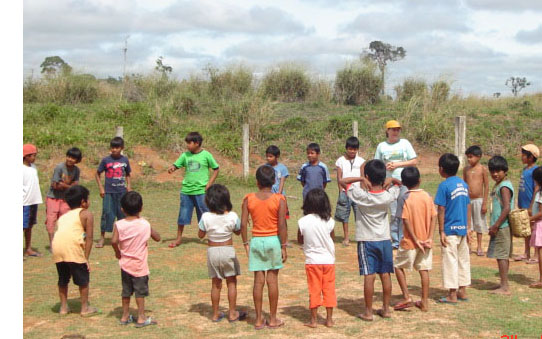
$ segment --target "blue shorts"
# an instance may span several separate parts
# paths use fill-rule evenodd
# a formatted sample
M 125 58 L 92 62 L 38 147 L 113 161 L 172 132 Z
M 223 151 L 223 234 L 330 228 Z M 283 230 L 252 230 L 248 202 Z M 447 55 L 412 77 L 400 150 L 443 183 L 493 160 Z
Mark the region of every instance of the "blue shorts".
M 358 255 L 358 260 L 360 275 L 368 275 L 375 274 L 392 273 L 394 272 L 393 261 L 393 255 L 391 241 L 389 240 L 382 241 L 358 241 L 357 251 Z
M 102 208 L 101 225 L 101 232 L 112 232 L 115 219 L 119 220 L 125 218 L 125 216 L 121 209 L 120 201 L 122 197 L 125 193 L 105 193 L 103 200 Z
M 341 190 L 337 201 L 335 213 L 334 217 L 336 221 L 346 223 L 350 222 L 349 221 L 351 206 L 353 210 L 356 206 L 356 204 L 350 200 L 345 192 Z M 354 215 L 355 218 L 355 212 Z
M 33 205 L 23 206 L 23 229 L 25 229 L 32 228 L 37 222 L 37 214 L 38 206 L 39 205 L 35 204 Z
M 209 211 L 205 203 L 205 194 L 195 195 L 188 195 L 181 193 L 180 196 L 180 208 L 178 218 L 178 225 L 190 225 L 194 208 L 196 209 L 198 223 L 201 218 L 202 214 Z

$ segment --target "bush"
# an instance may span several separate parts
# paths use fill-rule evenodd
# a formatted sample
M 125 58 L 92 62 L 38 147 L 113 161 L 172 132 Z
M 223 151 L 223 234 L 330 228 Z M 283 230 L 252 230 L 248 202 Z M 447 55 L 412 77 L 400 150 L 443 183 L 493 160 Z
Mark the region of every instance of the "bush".
M 311 86 L 309 77 L 307 75 L 304 69 L 299 66 L 291 65 L 282 65 L 277 69 L 271 70 L 264 76 L 261 87 L 264 95 L 272 100 L 279 100 L 285 102 L 303 101 L 308 94 Z
M 308 96 L 308 100 L 319 103 L 330 103 L 333 98 L 333 90 L 331 82 L 325 80 L 320 79 L 313 81 L 310 87 L 309 95 Z
M 337 101 L 344 104 L 351 105 L 373 104 L 379 102 L 379 93 L 381 92 L 383 84 L 380 76 L 377 72 L 377 66 L 373 63 L 367 61 L 363 63 L 353 63 L 338 71 L 335 80 L 335 96 Z
M 396 95 L 397 93 L 397 98 L 401 101 L 410 101 L 414 97 L 421 97 L 425 95 L 427 91 L 427 85 L 424 79 L 407 78 L 403 82 L 403 84 L 395 87 Z
M 447 82 L 443 81 L 435 81 L 431 86 L 431 98 L 433 103 L 436 104 L 442 103 L 447 101 L 449 96 L 450 90 L 450 86 Z
M 222 71 L 209 65 L 203 70 L 206 71 L 210 81 L 209 90 L 211 95 L 220 97 L 229 96 L 236 94 L 240 95 L 248 93 L 252 88 L 252 84 L 253 76 L 250 70 L 242 66 L 232 66 L 223 71 Z

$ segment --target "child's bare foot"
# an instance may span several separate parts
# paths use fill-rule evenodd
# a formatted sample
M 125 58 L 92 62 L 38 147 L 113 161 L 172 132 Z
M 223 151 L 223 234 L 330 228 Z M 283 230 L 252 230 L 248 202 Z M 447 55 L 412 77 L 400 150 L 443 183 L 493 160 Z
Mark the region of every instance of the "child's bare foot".
M 538 281 L 540 282 L 536 282 L 529 285 L 529 288 L 542 289 L 542 281 Z
M 63 308 L 61 307 L 59 311 L 59 314 L 62 315 L 66 315 L 72 312 L 71 311 L 69 308 L 70 307 Z
M 31 249 L 29 249 L 25 252 L 24 256 L 39 257 L 43 256 L 42 255 L 42 254 L 38 252 Z
M 506 295 L 508 296 L 512 294 L 511 293 L 508 289 L 503 289 L 502 287 L 500 288 L 499 288 L 490 292 L 491 294 Z
M 88 306 L 86 310 L 82 310 L 80 314 L 82 317 L 86 317 L 94 315 L 99 313 L 99 311 L 98 309 L 94 307 Z
M 98 248 L 102 248 L 104 247 L 104 243 L 105 239 L 101 238 L 98 242 L 95 247 Z
M 362 313 L 357 315 L 358 318 L 364 321 L 373 321 L 373 316 L 372 314 L 368 315 L 364 313 Z
M 414 305 L 423 312 L 427 312 L 428 311 L 428 307 L 424 305 L 422 301 L 420 300 L 418 301 L 416 301 Z
M 312 320 L 311 322 L 305 323 L 304 322 L 304 326 L 306 326 L 312 328 L 317 328 L 317 324 L 314 320 L 314 323 Z
M 325 324 L 326 327 L 333 327 L 335 324 L 336 323 L 332 320 L 327 320 Z
M 342 244 L 344 247 L 348 247 L 349 245 L 349 240 L 344 240 L 342 243 Z
M 383 318 L 391 318 L 391 313 L 389 311 L 385 311 L 382 309 L 380 309 L 376 311 L 376 314 Z
M 283 320 L 276 318 L 275 322 L 272 322 L 271 320 L 267 323 L 267 327 L 271 329 L 275 329 L 284 326 L 285 322 Z
M 408 299 L 404 299 L 399 302 L 393 306 L 394 310 L 403 310 L 405 309 L 413 306 L 412 299 L 410 298 Z
M 167 246 L 170 248 L 174 248 L 179 246 L 182 242 L 183 241 L 176 241 L 171 243 Z

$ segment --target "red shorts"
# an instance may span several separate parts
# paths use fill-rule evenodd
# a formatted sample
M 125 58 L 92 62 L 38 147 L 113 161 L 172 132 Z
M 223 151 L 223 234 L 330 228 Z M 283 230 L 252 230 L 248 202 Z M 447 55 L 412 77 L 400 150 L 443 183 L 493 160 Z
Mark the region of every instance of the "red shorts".
M 335 290 L 335 265 L 328 264 L 326 265 L 306 264 L 305 267 L 307 276 L 309 295 L 309 302 L 311 310 L 320 306 L 329 307 L 337 307 L 337 302 Z
M 45 223 L 48 233 L 54 233 L 55 229 L 56 222 L 60 216 L 61 216 L 71 210 L 69 206 L 63 199 L 58 199 L 47 197 L 46 202 L 46 219 Z

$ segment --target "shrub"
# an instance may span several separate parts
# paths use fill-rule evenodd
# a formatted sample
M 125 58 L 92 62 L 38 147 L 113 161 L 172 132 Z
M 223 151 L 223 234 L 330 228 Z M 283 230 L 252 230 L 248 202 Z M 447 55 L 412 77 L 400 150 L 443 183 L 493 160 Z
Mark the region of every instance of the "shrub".
M 220 97 L 225 96 L 230 96 L 234 94 L 247 94 L 252 88 L 252 84 L 253 76 L 250 70 L 242 66 L 232 66 L 222 71 L 209 65 L 203 70 L 206 71 L 210 81 L 209 88 L 210 94 Z
M 303 101 L 308 94 L 311 86 L 309 77 L 307 75 L 304 69 L 299 66 L 293 65 L 281 65 L 278 69 L 274 69 L 268 72 L 263 78 L 261 87 L 264 95 L 272 100 L 279 100 L 285 102 Z
M 437 104 L 442 103 L 448 100 L 449 95 L 450 91 L 450 86 L 447 82 L 443 81 L 435 81 L 431 86 L 431 99 L 434 104 Z
M 425 95 L 427 91 L 427 85 L 424 79 L 420 79 L 412 78 L 408 78 L 404 80 L 402 85 L 394 87 L 397 95 L 397 98 L 401 101 L 410 101 L 414 97 L 420 97 Z
M 379 97 L 383 84 L 380 76 L 377 72 L 376 64 L 367 61 L 363 63 L 356 62 L 349 65 L 337 72 L 335 82 L 335 96 L 337 101 L 344 104 L 351 105 L 373 104 L 379 102 Z

